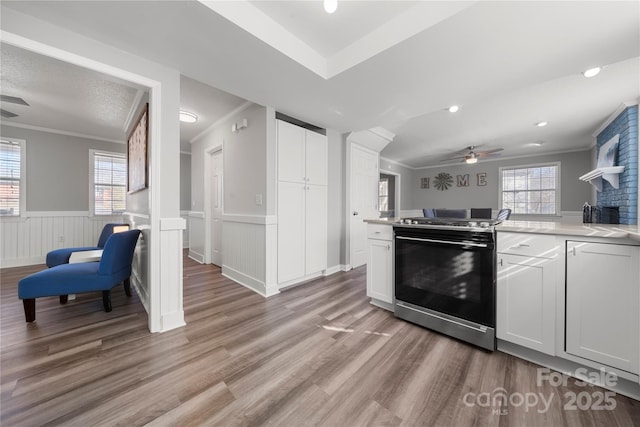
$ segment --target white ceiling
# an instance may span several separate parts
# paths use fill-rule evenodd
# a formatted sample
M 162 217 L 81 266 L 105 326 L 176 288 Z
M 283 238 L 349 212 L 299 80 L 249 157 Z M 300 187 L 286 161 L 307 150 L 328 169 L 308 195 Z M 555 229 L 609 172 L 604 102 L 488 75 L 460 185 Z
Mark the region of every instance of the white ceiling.
M 309 122 L 346 132 L 381 126 L 398 135 L 381 155 L 413 167 L 442 164 L 440 160 L 469 145 L 480 145 L 484 148 L 504 147 L 503 157 L 533 154 L 532 141 L 544 141 L 537 153 L 587 148 L 593 144 L 592 132 L 624 101 L 637 100 L 640 95 L 640 3 L 600 1 L 478 2 L 340 2 L 336 14 L 324 14 L 321 2 L 220 2 L 216 1 L 138 2 L 5 2 L 1 4 L 176 69 L 189 78 Z M 600 75 L 588 80 L 579 74 L 592 65 L 606 66 Z M 461 105 L 461 110 L 453 115 L 444 110 L 451 104 Z M 550 122 L 546 128 L 535 128 L 534 123 L 543 120 Z

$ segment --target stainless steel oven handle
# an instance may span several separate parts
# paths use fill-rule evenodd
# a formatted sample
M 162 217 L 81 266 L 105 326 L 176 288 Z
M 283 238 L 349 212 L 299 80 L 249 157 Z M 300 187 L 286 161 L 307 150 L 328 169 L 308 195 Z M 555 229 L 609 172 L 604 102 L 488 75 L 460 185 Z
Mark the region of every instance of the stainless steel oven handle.
M 487 333 L 488 328 L 484 326 L 476 327 L 459 322 L 452 319 L 436 315 L 437 314 L 429 313 L 413 308 L 397 300 L 396 304 L 406 309 L 414 311 L 420 313 L 421 315 L 425 315 L 429 316 L 448 322 L 480 332 Z
M 488 246 L 487 244 L 468 242 L 469 243 L 461 242 L 446 241 L 442 240 L 430 239 L 414 238 L 410 237 L 396 236 L 396 239 L 416 241 L 434 243 L 438 243 L 454 245 L 465 246 L 472 246 L 476 247 L 487 248 Z

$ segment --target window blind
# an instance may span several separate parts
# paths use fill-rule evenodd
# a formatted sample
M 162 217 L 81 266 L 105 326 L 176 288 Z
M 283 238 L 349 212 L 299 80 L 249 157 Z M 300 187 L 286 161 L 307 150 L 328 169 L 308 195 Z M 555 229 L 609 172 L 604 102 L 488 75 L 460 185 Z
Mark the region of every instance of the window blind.
M 94 215 L 106 215 L 119 214 L 124 212 L 126 208 L 126 196 L 127 168 L 125 156 L 120 154 L 94 153 Z
M 21 148 L 20 143 L 12 141 L 0 140 L 0 216 L 20 216 L 21 181 Z

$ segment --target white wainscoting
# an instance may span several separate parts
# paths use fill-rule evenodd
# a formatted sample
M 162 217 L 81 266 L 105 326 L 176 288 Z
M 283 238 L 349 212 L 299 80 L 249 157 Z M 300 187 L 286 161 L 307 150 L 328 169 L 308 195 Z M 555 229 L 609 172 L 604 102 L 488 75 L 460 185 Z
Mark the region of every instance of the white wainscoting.
M 70 247 L 95 246 L 105 224 L 115 222 L 125 222 L 122 215 L 112 216 L 90 216 L 87 211 L 73 212 L 39 212 L 27 212 L 25 216 L 20 218 L 1 218 L 0 223 L 0 267 L 4 268 L 31 265 L 44 264 L 48 252 L 55 249 Z
M 198 262 L 203 264 L 205 261 L 205 217 L 204 212 L 190 211 L 188 214 L 188 226 L 187 224 L 188 233 L 189 251 L 188 256 Z
M 189 248 L 189 225 L 190 221 L 189 216 L 189 211 L 181 211 L 180 213 L 180 217 L 185 220 L 186 224 L 186 228 L 182 231 L 183 236 L 182 237 L 183 241 L 182 246 L 184 248 Z
M 279 292 L 275 283 L 270 283 L 267 279 L 267 238 L 271 239 L 273 232 L 267 233 L 267 228 L 271 229 L 275 224 L 275 217 L 271 217 L 244 215 L 229 215 L 225 214 L 223 218 L 223 259 L 222 274 L 227 277 L 266 297 L 273 295 Z M 269 246 L 273 246 L 272 241 Z
M 150 234 L 150 219 L 148 214 L 143 214 L 128 212 L 124 214 L 124 222 L 130 224 L 132 229 L 139 229 L 141 232 L 141 238 L 139 238 L 132 261 L 132 269 L 131 282 L 135 289 L 147 313 L 150 313 L 150 258 L 149 250 Z

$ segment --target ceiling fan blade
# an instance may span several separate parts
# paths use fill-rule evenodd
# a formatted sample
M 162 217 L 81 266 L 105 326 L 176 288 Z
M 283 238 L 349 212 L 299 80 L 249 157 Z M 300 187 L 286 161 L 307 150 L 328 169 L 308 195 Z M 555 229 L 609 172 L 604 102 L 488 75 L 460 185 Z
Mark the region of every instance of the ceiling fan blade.
M 0 95 L 0 101 L 29 106 L 29 104 L 23 99 L 19 97 L 15 97 L 6 95 Z
M 460 156 L 458 157 L 442 159 L 440 161 L 457 160 L 462 160 L 466 158 L 466 156 Z
M 505 150 L 502 148 L 495 148 L 497 149 L 485 150 L 477 151 L 476 154 L 482 156 L 494 153 Z
M 16 117 L 19 115 L 3 109 L 0 109 L 0 116 L 4 118 L 11 118 Z

